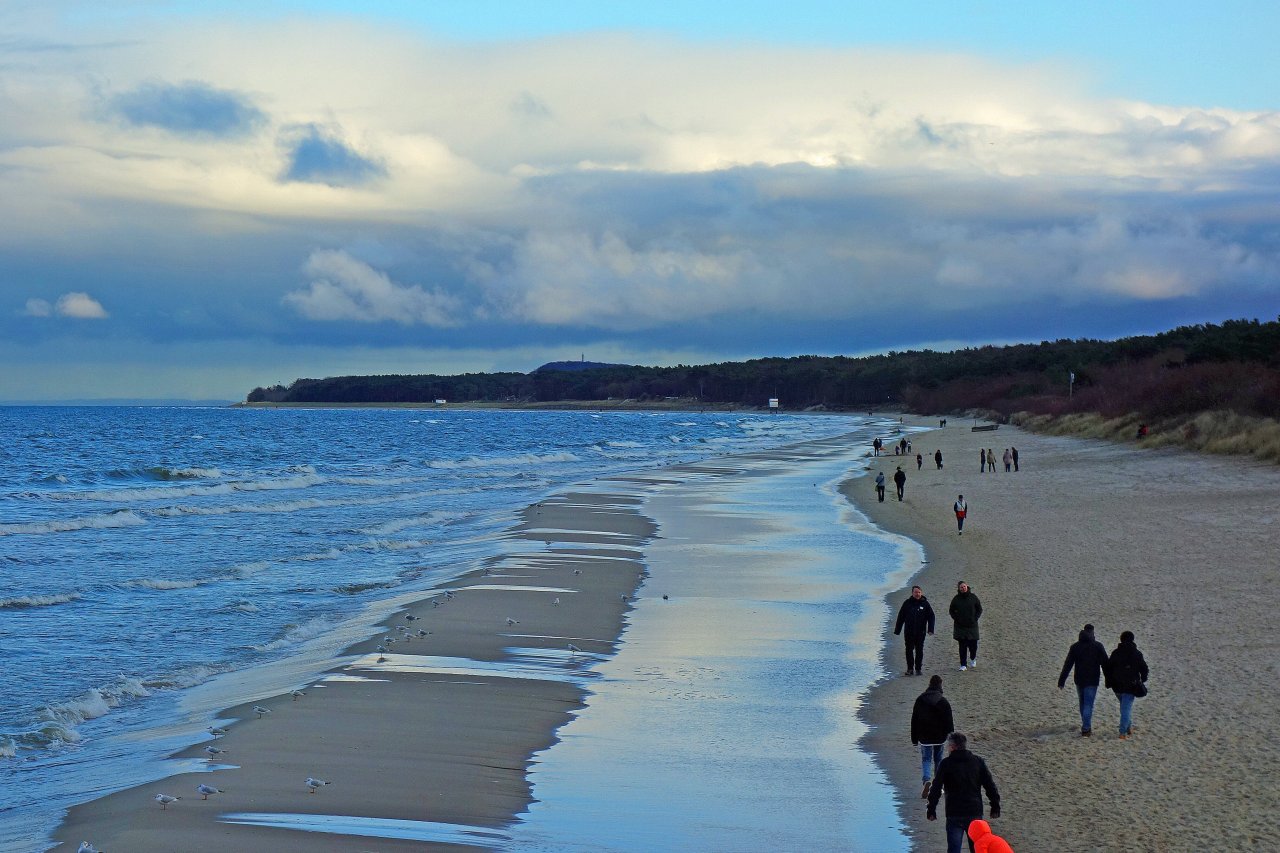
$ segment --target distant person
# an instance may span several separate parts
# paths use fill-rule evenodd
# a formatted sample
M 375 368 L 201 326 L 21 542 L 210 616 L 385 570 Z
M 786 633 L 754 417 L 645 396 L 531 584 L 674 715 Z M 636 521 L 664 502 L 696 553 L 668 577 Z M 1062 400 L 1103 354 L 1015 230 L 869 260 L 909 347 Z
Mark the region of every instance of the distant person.
M 990 818 L 997 819 L 1001 813 L 999 792 L 985 761 L 968 750 L 966 736 L 954 731 L 947 740 L 948 753 L 939 766 L 928 797 L 927 818 L 931 821 L 937 820 L 937 803 L 946 791 L 946 813 L 947 853 L 961 853 L 971 822 L 982 819 L 984 810 L 982 795 L 984 790 L 990 803 Z M 969 838 L 969 849 L 974 852 L 974 840 Z
M 904 436 L 899 443 L 903 455 L 907 455 L 909 448 L 909 444 L 908 440 Z
M 943 457 L 942 453 L 940 449 L 936 450 L 934 455 L 934 459 L 937 469 L 941 470 L 943 467 Z
M 1011 451 L 1012 460 L 1014 468 L 1014 472 L 1019 472 L 1019 458 L 1018 451 L 1016 447 L 1012 447 L 1010 453 Z
M 1074 669 L 1074 681 L 1078 696 L 1081 725 L 1081 737 L 1091 737 L 1091 721 L 1097 690 L 1108 663 L 1108 656 L 1104 647 L 1095 637 L 1093 625 L 1087 623 L 1079 633 L 1078 640 L 1070 648 L 1058 680 L 1058 689 L 1064 689 L 1067 675 Z
M 958 535 L 962 535 L 963 531 L 964 522 L 967 516 L 967 503 L 961 493 L 953 506 L 953 510 L 955 514 L 958 530 Z
M 979 819 L 971 822 L 968 831 L 971 847 L 974 853 L 1015 853 L 1006 840 L 994 834 L 987 821 Z
M 1002 460 L 1004 465 L 1005 473 L 1011 472 L 1012 468 L 1012 455 L 1010 450 L 1006 449 L 1003 454 Z
M 1116 693 L 1120 703 L 1119 737 L 1123 740 L 1129 738 L 1132 733 L 1132 711 L 1134 699 L 1147 696 L 1148 666 L 1142 654 L 1137 648 L 1133 632 L 1125 630 L 1120 637 L 1120 643 L 1111 654 L 1106 672 L 1106 685 Z
M 917 697 L 913 707 L 910 730 L 911 743 L 920 747 L 922 775 L 922 799 L 928 798 L 932 782 L 942 760 L 946 740 L 955 728 L 951 706 L 943 695 L 941 675 L 931 675 L 928 689 Z
M 985 473 L 986 466 L 987 462 L 987 454 L 986 450 L 980 448 L 980 473 Z
M 893 477 L 897 491 L 897 499 L 901 502 L 904 497 L 904 491 L 906 479 L 906 474 L 899 465 Z
M 884 502 L 885 496 L 886 480 L 882 471 L 877 474 L 875 481 L 875 487 L 878 498 L 878 502 Z
M 920 675 L 923 658 L 923 647 L 926 634 L 933 635 L 935 626 L 935 614 L 929 601 L 924 595 L 920 586 L 912 586 L 910 597 L 904 601 L 900 608 L 895 625 L 894 635 L 904 635 L 907 666 L 906 675 Z M 942 739 L 936 742 L 941 745 Z
M 980 600 L 971 590 L 966 582 L 961 581 L 957 585 L 957 592 L 949 605 L 949 613 L 953 620 L 953 637 L 958 643 L 960 662 L 960 671 L 965 671 L 970 668 L 976 668 L 979 633 L 978 623 L 983 611 Z
M 988 472 L 994 473 L 995 469 L 995 463 L 996 457 L 992 449 L 988 449 L 987 453 L 988 455 Z
M 873 444 L 874 456 L 878 457 L 880 455 L 882 446 L 882 440 L 878 437 L 873 440 Z
M 917 469 L 919 472 L 922 468 L 923 462 L 923 457 L 921 453 L 917 452 L 916 457 L 917 465 Z

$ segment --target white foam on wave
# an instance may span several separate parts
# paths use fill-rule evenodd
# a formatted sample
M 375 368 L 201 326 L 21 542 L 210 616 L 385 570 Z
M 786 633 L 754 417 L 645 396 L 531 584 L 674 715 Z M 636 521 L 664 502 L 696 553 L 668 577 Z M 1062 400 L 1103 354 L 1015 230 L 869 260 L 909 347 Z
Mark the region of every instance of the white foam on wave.
M 28 534 L 40 534 L 70 532 L 87 529 L 108 529 L 147 525 L 146 520 L 131 510 L 121 510 L 96 515 L 67 519 L 58 519 L 36 522 L 0 524 L 0 536 Z
M 123 586 L 157 590 L 168 590 L 189 589 L 212 582 L 212 579 L 199 579 L 177 580 L 160 578 L 158 579 L 138 579 L 125 582 Z
M 70 593 L 39 595 L 31 595 L 0 599 L 0 608 L 22 609 L 54 606 L 74 601 L 81 598 L 81 594 L 77 592 Z
M 209 485 L 197 484 L 182 486 L 144 486 L 135 488 L 105 489 L 49 493 L 41 496 L 49 499 L 65 501 L 79 500 L 131 502 L 170 500 L 176 497 L 226 496 L 234 493 L 303 489 L 321 485 L 328 482 L 327 478 L 313 473 L 302 473 L 295 476 L 260 480 L 251 480 L 228 482 Z
M 632 441 L 621 440 L 617 441 L 611 441 L 605 442 L 605 445 L 609 447 L 624 448 L 643 448 L 648 446 L 643 443 Z
M 276 638 L 266 643 L 255 645 L 251 647 L 254 651 L 264 652 L 275 651 L 297 645 L 320 636 L 334 629 L 339 621 L 332 617 L 317 617 L 300 624 L 288 623 Z
M 216 506 L 201 506 L 179 505 L 149 510 L 150 514 L 163 517 L 227 515 L 241 513 L 284 514 L 315 509 L 370 506 L 412 501 L 445 493 L 440 491 L 415 492 L 364 498 L 314 498 L 264 503 L 241 503 Z
M 428 467 L 441 469 L 510 466 L 534 464 L 547 464 L 561 462 L 576 462 L 581 461 L 580 457 L 568 452 L 544 454 L 530 453 L 503 457 L 480 457 L 474 456 L 461 460 L 432 460 L 427 463 Z
M 130 699 L 148 696 L 151 692 L 138 677 L 120 676 L 117 680 L 109 684 L 91 688 L 75 698 L 64 703 L 45 706 L 39 713 L 40 719 L 60 726 L 66 731 L 58 738 L 65 741 L 77 740 L 79 736 L 75 731 L 75 727 L 84 722 L 102 716 Z

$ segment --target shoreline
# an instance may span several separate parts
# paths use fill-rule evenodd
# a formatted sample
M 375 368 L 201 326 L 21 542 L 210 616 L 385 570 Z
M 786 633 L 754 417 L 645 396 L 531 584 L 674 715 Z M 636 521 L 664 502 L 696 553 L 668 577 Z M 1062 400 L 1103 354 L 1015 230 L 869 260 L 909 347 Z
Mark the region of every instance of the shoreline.
M 910 707 L 929 680 L 906 676 L 902 639 L 891 632 L 897 611 L 913 583 L 921 584 L 937 615 L 936 633 L 925 642 L 924 675 L 940 673 L 959 728 L 990 767 L 1002 794 L 1003 816 L 992 825 L 1017 850 L 1109 850 L 1280 849 L 1280 790 L 1271 781 L 1280 749 L 1265 733 L 1280 719 L 1280 710 L 1262 697 L 1276 671 L 1277 643 L 1268 623 L 1280 602 L 1274 583 L 1274 523 L 1280 519 L 1280 477 L 1271 463 L 1171 450 L 1154 451 L 1083 439 L 1045 436 L 1003 426 L 997 433 L 972 433 L 965 425 L 914 433 L 911 443 L 926 459 L 922 470 L 893 455 L 840 489 L 875 525 L 918 541 L 928 562 L 903 587 L 887 596 L 881 656 L 887 677 L 872 689 L 861 713 L 870 730 L 863 740 L 898 791 L 899 813 L 916 850 L 935 849 L 943 842 L 942 822 L 928 823 L 921 798 L 919 752 L 909 742 Z M 1091 738 L 1081 738 L 1075 691 L 1055 684 L 1068 648 L 1087 621 L 1110 652 L 1122 630 L 1133 630 L 1151 668 L 1150 696 L 1136 702 L 1133 739 L 1118 740 L 1116 697 L 1104 687 L 1098 691 Z M 983 602 L 979 668 L 961 673 L 947 609 L 958 580 L 967 580 Z M 869 477 L 902 463 L 908 474 L 905 502 L 876 502 Z M 1011 443 L 1019 447 L 1021 472 L 978 473 L 978 447 L 993 447 L 998 455 Z M 963 537 L 957 536 L 951 504 L 961 492 L 971 508 Z M 933 466 L 934 449 L 944 451 L 943 471 Z

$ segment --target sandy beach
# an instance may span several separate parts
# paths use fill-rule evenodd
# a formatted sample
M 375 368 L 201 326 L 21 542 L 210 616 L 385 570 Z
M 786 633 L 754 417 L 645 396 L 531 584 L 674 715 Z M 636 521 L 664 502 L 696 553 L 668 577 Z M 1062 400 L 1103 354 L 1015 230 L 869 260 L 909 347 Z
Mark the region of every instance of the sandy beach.
M 935 636 L 926 640 L 924 675 L 941 674 L 959 729 L 970 736 L 972 750 L 986 759 L 1003 795 L 1003 816 L 992 825 L 1016 850 L 1131 851 L 1280 850 L 1280 787 L 1273 782 L 1280 748 L 1272 737 L 1280 712 L 1274 700 L 1277 648 L 1274 620 L 1280 596 L 1274 583 L 1276 526 L 1280 510 L 1280 468 L 1245 460 L 1034 435 L 1006 427 L 978 434 L 954 417 L 949 428 L 914 434 L 911 462 L 891 454 L 876 469 L 891 477 L 898 463 L 908 472 L 904 501 L 876 502 L 870 478 L 851 479 L 843 488 L 876 524 L 922 542 L 928 562 L 916 578 L 939 616 Z M 919 851 L 945 847 L 943 824 L 925 821 L 918 751 L 909 744 L 910 707 L 928 678 L 904 677 L 904 645 L 886 627 L 884 665 L 891 676 L 872 691 L 863 715 L 874 729 L 865 739 L 900 792 L 900 811 Z M 1083 738 L 1072 680 L 1060 692 L 1055 684 L 1070 645 L 1088 622 L 1110 653 L 1123 630 L 1131 630 L 1151 669 L 1149 697 L 1136 700 L 1133 739 L 1118 740 L 1118 701 L 1105 687 L 1098 693 L 1091 738 Z M 978 669 L 960 673 L 947 608 L 959 580 L 968 581 L 983 603 Z M 979 473 L 979 448 L 990 447 L 999 456 L 1011 444 L 1019 449 L 1020 472 Z M 951 506 L 961 492 L 970 506 L 963 537 L 958 536 Z M 909 593 L 909 585 L 886 599 L 891 618 Z M 931 460 L 936 448 L 945 455 L 942 471 Z M 925 456 L 924 469 L 916 471 L 915 450 Z

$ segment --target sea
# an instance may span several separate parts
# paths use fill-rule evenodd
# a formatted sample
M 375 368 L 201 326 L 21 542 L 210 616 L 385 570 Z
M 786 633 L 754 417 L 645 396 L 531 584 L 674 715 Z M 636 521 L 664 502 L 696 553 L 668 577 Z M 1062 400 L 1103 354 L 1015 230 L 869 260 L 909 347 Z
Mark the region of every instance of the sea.
M 438 586 L 498 554 L 519 510 L 571 484 L 849 435 L 858 442 L 885 428 L 886 419 L 795 413 L 548 411 L 433 409 L 265 409 L 202 407 L 0 407 L 0 700 L 0 851 L 37 851 L 70 805 L 184 769 L 166 758 L 204 733 L 192 720 L 190 697 L 220 680 L 303 659 L 323 663 L 337 637 L 347 642 L 404 596 Z

